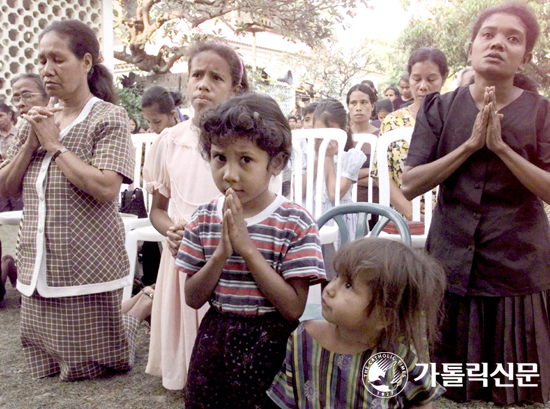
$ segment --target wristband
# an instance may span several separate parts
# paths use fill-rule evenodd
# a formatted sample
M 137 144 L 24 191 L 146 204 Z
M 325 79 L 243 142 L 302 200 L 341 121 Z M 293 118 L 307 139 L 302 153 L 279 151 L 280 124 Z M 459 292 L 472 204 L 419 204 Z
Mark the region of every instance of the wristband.
M 69 150 L 65 147 L 62 147 L 56 151 L 53 155 L 51 161 L 54 162 L 57 158 L 60 155 L 68 151 Z

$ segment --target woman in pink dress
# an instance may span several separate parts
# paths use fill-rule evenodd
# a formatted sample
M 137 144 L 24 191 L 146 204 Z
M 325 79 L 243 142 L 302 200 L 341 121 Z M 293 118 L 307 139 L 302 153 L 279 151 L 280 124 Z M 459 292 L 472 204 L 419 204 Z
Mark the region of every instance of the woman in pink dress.
M 213 181 L 209 165 L 201 156 L 198 144 L 199 138 L 197 124 L 204 109 L 214 108 L 231 96 L 248 91 L 247 77 L 242 61 L 232 48 L 217 42 L 198 43 L 190 53 L 188 65 L 188 95 L 195 112 L 194 119 L 164 130 L 151 147 L 145 161 L 144 174 L 148 191 L 153 192 L 153 202 L 150 217 L 153 226 L 167 238 L 162 254 L 153 303 L 149 357 L 146 372 L 163 378 L 163 387 L 173 390 L 183 389 L 187 376 L 187 369 L 200 320 L 206 310 L 195 310 L 187 306 L 184 297 L 185 278 L 174 270 L 174 256 L 177 252 L 187 222 L 197 207 L 214 199 L 220 193 Z

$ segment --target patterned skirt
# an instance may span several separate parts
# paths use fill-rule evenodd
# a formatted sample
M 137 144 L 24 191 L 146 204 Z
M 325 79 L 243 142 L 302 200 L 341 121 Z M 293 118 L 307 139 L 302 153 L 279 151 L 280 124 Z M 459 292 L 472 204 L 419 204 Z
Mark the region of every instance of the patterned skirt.
M 220 312 L 212 306 L 203 318 L 191 357 L 187 383 L 184 389 L 185 409 L 209 408 L 222 409 L 268 409 L 277 407 L 266 394 L 266 392 L 282 365 L 285 357 L 288 338 L 299 322 L 290 322 L 283 318 L 278 312 L 252 317 Z
M 550 290 L 522 296 L 504 297 L 463 297 L 455 294 L 447 293 L 445 297 L 445 317 L 442 329 L 441 340 L 434 350 L 438 372 L 445 372 L 442 363 L 462 363 L 462 372 L 467 374 L 465 363 L 476 364 L 487 363 L 487 374 L 488 387 L 484 387 L 483 380 L 465 376 L 461 386 L 449 387 L 445 396 L 458 401 L 483 400 L 505 405 L 521 401 L 547 403 L 550 397 Z M 520 364 L 536 364 L 536 377 L 526 377 L 534 366 Z M 499 363 L 506 373 L 500 370 L 493 376 Z M 443 379 L 437 378 L 441 384 Z
M 95 377 L 111 371 L 126 371 L 132 368 L 134 361 L 135 337 L 139 323 L 137 318 L 121 314 L 122 289 L 115 291 L 81 296 L 57 298 L 44 298 L 35 292 L 32 297 L 22 296 L 21 315 L 21 337 L 25 357 L 32 377 L 39 378 L 60 373 L 61 381 L 71 381 Z

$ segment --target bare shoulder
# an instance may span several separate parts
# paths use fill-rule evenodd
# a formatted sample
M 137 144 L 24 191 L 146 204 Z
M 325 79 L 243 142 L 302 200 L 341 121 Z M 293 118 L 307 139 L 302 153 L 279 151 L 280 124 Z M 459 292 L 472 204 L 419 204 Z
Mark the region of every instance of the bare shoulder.
M 331 345 L 334 338 L 334 326 L 328 322 L 323 320 L 311 320 L 303 323 L 304 328 L 311 337 L 318 343 L 325 348 Z

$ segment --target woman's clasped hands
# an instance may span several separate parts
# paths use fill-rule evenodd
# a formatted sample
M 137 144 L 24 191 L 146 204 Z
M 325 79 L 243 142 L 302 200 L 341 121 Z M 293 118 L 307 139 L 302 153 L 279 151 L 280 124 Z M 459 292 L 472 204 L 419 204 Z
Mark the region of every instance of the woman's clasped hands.
M 23 114 L 22 116 L 32 127 L 32 131 L 27 141 L 35 150 L 42 146 L 49 151 L 55 149 L 60 145 L 59 140 L 60 131 L 54 119 L 54 115 L 62 110 L 62 107 L 58 107 L 54 106 L 54 98 L 51 98 L 50 101 L 46 107 L 36 106 L 30 109 L 27 114 Z
M 466 142 L 475 152 L 485 146 L 490 150 L 497 154 L 508 146 L 502 139 L 500 122 L 504 116 L 498 113 L 496 100 L 495 87 L 486 87 L 482 109 L 478 114 L 476 118 L 471 136 Z

